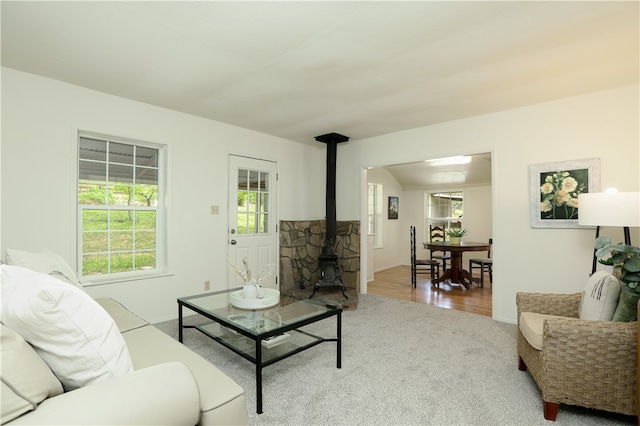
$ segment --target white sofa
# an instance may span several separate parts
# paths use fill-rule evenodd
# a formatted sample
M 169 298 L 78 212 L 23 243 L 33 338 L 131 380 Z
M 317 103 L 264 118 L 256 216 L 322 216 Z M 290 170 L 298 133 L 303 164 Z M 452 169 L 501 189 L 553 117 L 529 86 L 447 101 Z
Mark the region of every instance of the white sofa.
M 244 390 L 233 380 L 203 358 L 134 314 L 113 299 L 96 299 L 93 310 L 108 313 L 117 327 L 116 334 L 125 341 L 130 370 L 65 392 L 66 385 L 57 378 L 39 346 L 38 351 L 10 326 L 4 311 L 1 332 L 2 424 L 19 425 L 94 424 L 109 425 L 113 424 L 130 425 L 146 424 L 153 425 L 225 425 L 248 424 L 247 404 Z M 11 298 L 10 289 L 6 291 L 3 282 L 3 299 Z M 75 296 L 85 293 L 72 287 L 71 292 Z M 9 303 L 4 299 L 2 307 L 6 311 Z M 2 268 L 4 281 L 8 281 Z

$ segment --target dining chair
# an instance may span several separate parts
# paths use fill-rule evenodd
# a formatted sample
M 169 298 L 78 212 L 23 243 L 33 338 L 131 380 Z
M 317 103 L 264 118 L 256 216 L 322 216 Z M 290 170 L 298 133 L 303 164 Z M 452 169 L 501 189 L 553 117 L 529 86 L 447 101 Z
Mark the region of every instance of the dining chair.
M 429 230 L 429 242 L 444 242 L 446 239 L 445 229 L 439 226 L 430 225 Z M 431 259 L 435 259 L 442 262 L 443 272 L 446 272 L 447 268 L 447 262 L 451 260 L 451 256 L 446 253 L 445 251 L 431 250 L 430 257 Z
M 417 259 L 416 254 L 416 247 L 415 226 L 410 226 L 411 256 L 411 283 L 414 289 L 417 287 L 417 274 L 424 274 L 429 273 L 432 280 L 439 277 L 439 272 L 440 262 L 434 259 Z
M 469 271 L 473 276 L 473 269 L 480 269 L 480 286 L 484 288 L 484 283 L 485 267 L 489 275 L 489 279 L 492 284 L 492 267 L 491 248 L 493 241 L 492 237 L 489 240 L 489 247 L 486 258 L 473 258 L 469 259 Z

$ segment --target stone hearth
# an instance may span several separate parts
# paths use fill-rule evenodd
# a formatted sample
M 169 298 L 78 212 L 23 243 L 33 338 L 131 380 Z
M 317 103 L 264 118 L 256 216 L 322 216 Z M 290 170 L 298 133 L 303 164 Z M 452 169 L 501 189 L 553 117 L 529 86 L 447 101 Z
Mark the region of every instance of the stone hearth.
M 323 219 L 314 221 L 280 221 L 280 275 L 279 280 L 281 294 L 292 294 L 298 297 L 308 297 L 312 294 L 315 284 L 320 280 L 319 267 L 319 258 L 325 238 L 326 223 Z M 359 293 L 360 249 L 360 221 L 337 221 L 335 250 L 338 256 L 341 269 L 341 279 L 347 293 L 348 299 L 344 298 L 340 289 L 318 289 L 313 299 L 342 304 L 344 309 L 355 309 Z

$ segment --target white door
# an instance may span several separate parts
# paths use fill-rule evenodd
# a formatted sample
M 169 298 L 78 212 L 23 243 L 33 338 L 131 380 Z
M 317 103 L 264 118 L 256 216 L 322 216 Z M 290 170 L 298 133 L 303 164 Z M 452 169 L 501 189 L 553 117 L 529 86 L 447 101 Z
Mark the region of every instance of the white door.
M 277 164 L 274 162 L 245 157 L 230 155 L 229 180 L 229 205 L 228 252 L 230 261 L 243 272 L 245 259 L 252 278 L 257 279 L 262 278 L 261 283 L 265 287 L 278 289 L 277 280 L 279 267 L 278 256 L 278 236 L 276 208 L 277 180 Z M 239 287 L 244 282 L 231 266 L 229 272 L 229 288 Z

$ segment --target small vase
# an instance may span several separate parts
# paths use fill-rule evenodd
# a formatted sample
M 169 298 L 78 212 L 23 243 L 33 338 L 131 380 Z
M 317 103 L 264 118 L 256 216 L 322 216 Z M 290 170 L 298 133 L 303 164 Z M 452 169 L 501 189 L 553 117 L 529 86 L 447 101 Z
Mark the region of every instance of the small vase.
M 596 269 L 599 271 L 601 270 L 613 275 L 614 270 L 613 269 L 613 265 L 607 265 L 599 263 L 598 264 Z
M 258 296 L 258 287 L 255 281 L 256 280 L 250 280 L 252 281 L 245 282 L 243 288 L 243 298 L 246 299 L 256 299 Z
M 455 245 L 460 245 L 462 237 L 449 237 L 450 239 L 450 244 Z

